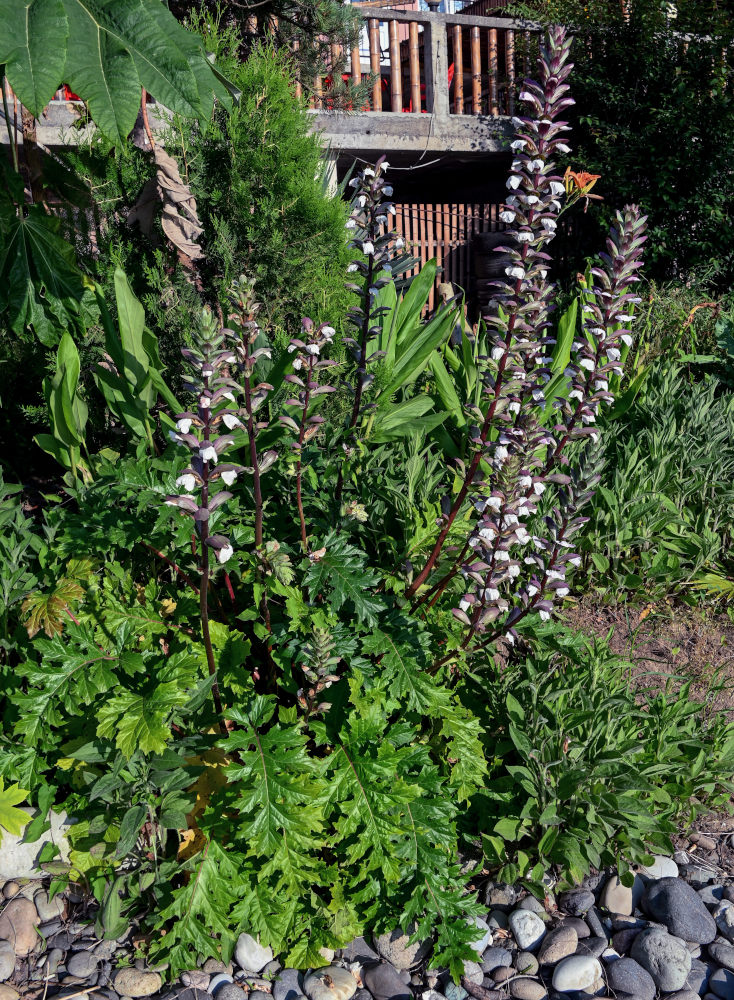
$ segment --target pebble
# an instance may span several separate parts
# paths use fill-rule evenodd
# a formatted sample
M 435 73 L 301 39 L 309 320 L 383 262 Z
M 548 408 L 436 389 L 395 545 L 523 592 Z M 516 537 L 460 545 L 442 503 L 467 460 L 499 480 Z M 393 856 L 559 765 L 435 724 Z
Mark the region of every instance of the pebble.
M 102 961 L 110 961 L 119 949 L 118 941 L 112 940 L 103 940 L 96 944 L 93 950 L 96 957 Z M 196 976 L 204 977 L 208 984 L 208 977 L 203 973 L 196 972 Z M 192 975 L 192 973 L 185 973 L 182 975 Z
M 197 988 L 189 987 L 176 994 L 167 994 L 164 1000 L 213 1000 L 212 995 L 207 991 L 200 990 Z
M 734 973 L 726 969 L 717 969 L 711 976 L 708 983 L 709 988 L 715 995 L 723 1000 L 734 1000 Z
M 625 957 L 611 963 L 607 969 L 607 982 L 613 992 L 633 995 L 639 1000 L 653 1000 L 656 994 L 656 985 L 649 972 L 633 959 Z
M 717 906 L 713 912 L 713 918 L 715 925 L 724 937 L 730 941 L 734 941 L 734 904 L 727 900 L 722 900 Z
M 689 990 L 683 990 L 667 996 L 665 1000 L 700 1000 L 699 994 L 693 992 Z
M 592 957 L 599 958 L 603 952 L 608 948 L 608 939 L 592 936 L 579 941 L 577 948 L 576 953 L 580 955 L 588 955 Z
M 633 895 L 631 887 L 624 886 L 616 875 L 612 875 L 606 882 L 600 897 L 600 904 L 613 913 L 625 914 L 626 915 L 632 914 L 633 908 Z
M 697 893 L 707 907 L 712 910 L 716 908 L 721 901 L 724 895 L 724 887 L 716 885 L 709 885 L 697 890 Z
M 19 1000 L 19 993 L 13 988 L 4 984 L 0 984 L 0 1000 Z
M 509 967 L 512 963 L 512 956 L 509 950 L 504 948 L 495 946 L 487 949 L 482 956 L 482 968 L 484 972 L 490 973 L 494 970 L 501 967 Z
M 379 956 L 372 946 L 367 943 L 363 937 L 357 937 L 348 945 L 342 950 L 342 956 L 345 961 L 357 961 L 364 965 L 367 961 L 375 962 L 379 961 Z
M 469 946 L 480 955 L 484 952 L 487 947 L 493 943 L 492 933 L 487 923 L 483 918 L 476 916 L 466 918 L 467 923 L 476 927 L 480 934 Z
M 576 932 L 578 940 L 591 936 L 591 932 L 586 921 L 578 917 L 569 916 L 563 918 L 562 926 L 567 927 L 572 927 Z
M 518 905 L 518 909 L 528 910 L 539 915 L 547 917 L 543 904 L 532 895 L 527 895 L 522 899 Z
M 528 975 L 535 975 L 539 969 L 539 964 L 538 959 L 530 952 L 524 951 L 518 954 L 515 960 L 515 966 L 518 972 Z
M 652 864 L 648 866 L 640 866 L 640 873 L 654 879 L 658 879 L 666 877 L 677 877 L 679 874 L 678 866 L 673 858 L 667 856 L 653 855 L 654 860 Z
M 505 908 L 505 913 L 509 911 L 515 903 L 517 898 L 517 892 L 514 886 L 502 883 L 489 886 L 485 899 L 486 905 L 492 908 Z
M 280 971 L 273 983 L 273 1000 L 294 1000 L 303 993 L 302 980 L 301 973 L 295 969 L 287 968 Z
M 248 995 L 248 991 L 238 984 L 233 983 L 223 983 L 217 990 L 215 995 L 217 1000 L 247 1000 Z M 267 994 L 262 994 L 263 997 L 270 996 Z
M 254 972 L 260 972 L 274 957 L 271 947 L 262 947 L 259 942 L 248 933 L 244 932 L 239 935 L 234 954 L 235 960 L 242 969 Z
M 576 931 L 573 927 L 562 924 L 547 933 L 543 939 L 537 957 L 540 965 L 555 965 L 562 959 L 572 955 L 576 952 L 578 941 L 578 936 Z
M 595 907 L 590 908 L 585 917 L 585 920 L 591 931 L 593 936 L 600 937 L 607 937 L 607 930 L 601 920 Z
M 200 970 L 193 970 L 182 973 L 181 980 L 184 985 L 199 990 L 208 991 L 210 980 L 210 975 Z
M 15 952 L 10 942 L 4 941 L 0 941 L 0 983 L 5 982 L 13 974 L 16 961 L 16 957 Z
M 665 924 L 671 934 L 684 940 L 705 944 L 713 941 L 716 935 L 716 923 L 696 891 L 687 883 L 680 879 L 667 877 L 650 883 L 643 899 L 644 909 L 655 919 Z
M 18 897 L 11 900 L 0 914 L 0 939 L 9 941 L 13 945 L 16 955 L 24 957 L 30 953 L 39 939 L 35 928 L 40 922 L 35 906 L 31 901 L 22 897 Z
M 463 979 L 469 982 L 477 985 L 481 985 L 483 981 L 484 975 L 481 965 L 475 962 L 469 961 L 464 962 L 464 970 Z
M 36 892 L 33 897 L 33 901 L 39 917 L 41 921 L 50 921 L 63 916 L 65 909 L 65 902 L 62 895 L 57 894 L 50 900 L 47 892 L 44 888 Z
M 71 955 L 66 964 L 67 972 L 72 976 L 76 976 L 85 979 L 97 971 L 98 962 L 96 957 L 92 952 L 86 951 L 78 951 Z
M 593 906 L 595 901 L 593 892 L 581 888 L 577 888 L 562 893 L 559 898 L 559 908 L 569 915 L 577 917 L 581 917 Z
M 626 930 L 619 931 L 612 936 L 612 945 L 618 952 L 623 953 L 629 951 L 635 939 L 642 929 L 630 928 Z
M 350 1000 L 356 991 L 357 985 L 355 978 L 346 970 L 337 966 L 330 965 L 316 970 L 307 975 L 304 980 L 304 992 L 310 1000 Z
M 20 891 L 20 887 L 18 883 L 14 881 L 7 881 L 3 887 L 2 893 L 4 898 L 7 900 L 14 898 Z
M 602 975 L 602 969 L 600 963 L 597 959 L 585 956 L 572 956 L 564 959 L 554 969 L 552 980 L 553 987 L 560 992 L 569 992 L 583 990 L 593 985 Z
M 413 923 L 404 931 L 398 928 L 389 933 L 377 936 L 374 940 L 375 948 L 381 957 L 392 964 L 397 970 L 407 970 L 424 960 L 430 952 L 432 944 L 430 940 L 410 943 L 411 938 L 415 932 L 416 928 Z
M 53 948 L 47 954 L 44 968 L 46 976 L 53 976 L 57 974 L 57 971 L 64 959 L 64 952 L 57 948 Z
M 673 992 L 683 989 L 691 969 L 692 960 L 684 942 L 659 928 L 650 928 L 642 931 L 636 937 L 631 950 L 631 956 L 649 972 L 659 989 L 665 992 Z
M 520 978 L 510 981 L 510 994 L 518 1000 L 542 1000 L 547 995 L 545 986 L 540 981 L 530 978 Z
M 214 996 L 223 985 L 233 983 L 233 976 L 227 973 L 216 973 L 211 979 L 207 990 Z
M 685 988 L 693 991 L 699 994 L 704 991 L 708 982 L 710 974 L 710 970 L 706 964 L 694 958 L 692 962 L 691 970 L 686 978 Z
M 492 977 L 497 984 L 501 984 L 513 978 L 517 973 L 515 969 L 511 966 L 507 967 L 502 967 L 495 970 Z
M 709 957 L 719 966 L 734 971 L 734 947 L 719 941 L 715 941 L 707 945 L 707 950 Z
M 462 986 L 456 983 L 453 979 L 449 979 L 444 988 L 444 994 L 447 1000 L 466 1000 L 468 993 Z M 384 1000 L 384 998 L 379 998 L 379 1000 Z M 393 998 L 393 1000 L 398 1000 L 398 998 Z
M 114 987 L 118 994 L 133 998 L 148 997 L 160 990 L 162 982 L 160 973 L 152 971 L 142 971 L 133 967 L 118 970 L 114 979 Z
M 696 832 L 694 832 L 689 835 L 689 839 L 698 846 L 701 850 L 710 851 L 716 850 L 717 846 L 717 841 L 703 834 Z
M 263 969 L 261 974 L 265 977 L 278 975 L 277 974 L 281 971 L 282 967 L 280 963 L 277 959 L 275 959 L 268 963 Z M 323 948 L 319 950 L 321 954 L 328 953 L 332 956 L 328 959 L 329 964 L 332 962 L 335 954 L 332 949 Z
M 525 907 L 511 912 L 509 919 L 509 925 L 520 950 L 530 950 L 539 945 L 546 932 L 546 926 L 539 916 Z
M 208 958 L 202 967 L 202 971 L 210 975 L 227 972 L 231 976 L 233 972 L 232 963 L 225 964 L 220 959 Z
M 714 873 L 710 870 L 694 864 L 684 864 L 679 867 L 680 875 L 689 882 L 699 886 L 703 886 L 714 880 Z
M 734 885 L 727 885 L 724 889 L 723 894 L 723 898 L 729 901 L 734 902 Z
M 496 929 L 504 930 L 508 928 L 508 917 L 506 913 L 500 910 L 495 909 L 488 914 L 487 921 L 489 927 L 493 934 Z

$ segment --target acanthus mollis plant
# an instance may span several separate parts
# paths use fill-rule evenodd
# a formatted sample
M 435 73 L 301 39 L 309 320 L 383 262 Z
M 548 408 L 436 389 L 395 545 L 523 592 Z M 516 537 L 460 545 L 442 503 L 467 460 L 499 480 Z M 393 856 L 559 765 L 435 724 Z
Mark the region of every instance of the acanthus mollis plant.
M 288 346 L 288 352 L 295 355 L 292 361 L 294 372 L 285 376 L 286 381 L 298 388 L 298 395 L 287 400 L 285 405 L 295 407 L 299 412 L 298 422 L 293 415 L 280 415 L 279 421 L 297 436 L 291 443 L 291 449 L 296 453 L 296 502 L 299 518 L 301 541 L 304 552 L 309 550 L 308 536 L 303 504 L 302 479 L 304 464 L 304 447 L 317 435 L 320 425 L 324 423 L 324 417 L 314 411 L 314 402 L 318 397 L 336 391 L 332 385 L 319 383 L 319 372 L 334 366 L 338 362 L 320 357 L 322 349 L 332 343 L 335 332 L 334 328 L 324 323 L 315 327 L 311 319 L 305 317 L 302 321 L 302 336 L 291 340 Z
M 628 287 L 636 279 L 646 223 L 634 206 L 626 208 L 594 273 L 595 284 L 588 296 L 584 329 L 591 343 L 582 339 L 573 344 L 573 359 L 565 373 L 571 384 L 571 400 L 553 400 L 557 423 L 549 428 L 539 420 L 547 404 L 545 389 L 550 380 L 551 318 L 554 289 L 547 277 L 551 259 L 544 249 L 554 236 L 565 190 L 563 178 L 554 172 L 553 155 L 570 152 L 564 134 L 570 127 L 557 117 L 573 103 L 566 80 L 571 71 L 570 42 L 562 28 L 551 28 L 539 55 L 540 83 L 525 81 L 520 97 L 530 106 L 530 116 L 513 119 L 517 134 L 511 145 L 515 155 L 507 185 L 510 192 L 499 217 L 514 227 L 508 232 L 508 245 L 497 249 L 507 255 L 506 280 L 495 283 L 494 309 L 487 318 L 488 354 L 482 358 L 483 396 L 481 404 L 470 409 L 472 454 L 459 489 L 443 518 L 437 540 L 424 566 L 406 590 L 415 607 L 429 599 L 433 605 L 458 573 L 465 579 L 465 592 L 453 615 L 467 627 L 461 646 L 470 651 L 475 637 L 482 637 L 482 646 L 503 634 L 511 643 L 518 637 L 513 627 L 532 611 L 548 619 L 555 599 L 567 595 L 566 569 L 580 560 L 569 539 L 585 521 L 577 513 L 590 494 L 582 476 L 569 474 L 565 445 L 597 435 L 594 423 L 599 404 L 610 398 L 605 374 L 619 364 L 618 340 L 630 334 L 618 324 L 630 320 Z M 451 526 L 468 499 L 479 516 L 465 544 L 437 582 L 422 591 L 442 555 Z
M 347 321 L 356 335 L 343 341 L 351 348 L 356 368 L 354 376 L 354 397 L 346 433 L 348 437 L 353 434 L 364 408 L 363 394 L 373 378 L 367 367 L 380 356 L 380 352 L 367 353 L 370 341 L 380 330 L 376 324 L 380 314 L 376 301 L 379 291 L 394 277 L 391 262 L 394 252 L 404 249 L 405 241 L 392 230 L 389 224 L 396 211 L 391 199 L 394 190 L 385 177 L 389 165 L 384 155 L 372 166 L 365 167 L 349 183 L 355 190 L 352 203 L 354 210 L 347 221 L 347 229 L 356 233 L 349 245 L 358 252 L 358 256 L 348 267 L 349 273 L 360 276 L 361 282 L 353 281 L 346 286 L 359 296 L 359 304 L 352 305 L 348 310 Z M 335 494 L 337 507 L 340 503 L 343 488 L 344 470 L 343 464 L 339 472 Z M 343 446 L 348 458 L 351 450 L 348 440 Z
M 182 354 L 191 370 L 184 376 L 184 385 L 196 398 L 195 407 L 174 416 L 176 430 L 170 432 L 170 438 L 190 451 L 190 463 L 179 475 L 175 483 L 185 492 L 168 496 L 165 502 L 192 518 L 195 530 L 193 540 L 198 551 L 200 612 L 202 638 L 206 653 L 208 670 L 212 679 L 212 693 L 218 716 L 222 716 L 222 704 L 217 678 L 217 668 L 210 634 L 208 604 L 211 554 L 219 564 L 225 564 L 235 554 L 231 542 L 226 536 L 211 531 L 211 522 L 218 509 L 233 496 L 225 487 L 231 486 L 245 467 L 234 463 L 220 463 L 220 459 L 236 442 L 229 432 L 243 427 L 240 411 L 232 406 L 242 387 L 225 372 L 236 362 L 233 330 L 219 330 L 211 310 L 203 311 L 200 334 L 194 347 L 182 349 Z

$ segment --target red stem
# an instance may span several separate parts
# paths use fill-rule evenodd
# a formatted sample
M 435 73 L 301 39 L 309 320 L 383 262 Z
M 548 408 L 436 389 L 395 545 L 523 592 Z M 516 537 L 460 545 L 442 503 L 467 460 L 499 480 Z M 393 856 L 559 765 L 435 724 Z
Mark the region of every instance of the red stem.
M 144 540 L 139 540 L 140 544 L 147 548 L 168 565 L 198 594 L 199 592 L 199 587 L 181 567 L 162 552 Z

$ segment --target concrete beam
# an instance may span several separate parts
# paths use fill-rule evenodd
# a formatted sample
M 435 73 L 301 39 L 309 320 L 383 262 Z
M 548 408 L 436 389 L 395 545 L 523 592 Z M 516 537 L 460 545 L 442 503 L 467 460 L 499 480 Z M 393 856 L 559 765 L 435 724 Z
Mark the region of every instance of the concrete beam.
M 314 111 L 310 113 L 314 130 L 320 133 L 325 146 L 336 152 L 355 150 L 378 153 L 404 152 L 413 153 L 431 152 L 449 153 L 493 153 L 506 151 L 513 134 L 510 118 L 479 115 L 456 115 L 438 116 L 427 114 L 372 112 L 345 113 Z

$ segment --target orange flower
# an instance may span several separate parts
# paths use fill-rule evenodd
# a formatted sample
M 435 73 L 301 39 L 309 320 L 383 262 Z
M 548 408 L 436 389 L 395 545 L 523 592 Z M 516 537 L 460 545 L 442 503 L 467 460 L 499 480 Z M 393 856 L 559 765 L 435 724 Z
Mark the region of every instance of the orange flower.
M 574 188 L 582 195 L 587 195 L 601 175 L 595 175 L 584 171 L 574 172 L 567 168 L 563 178 L 565 183 L 567 193 L 571 194 Z

